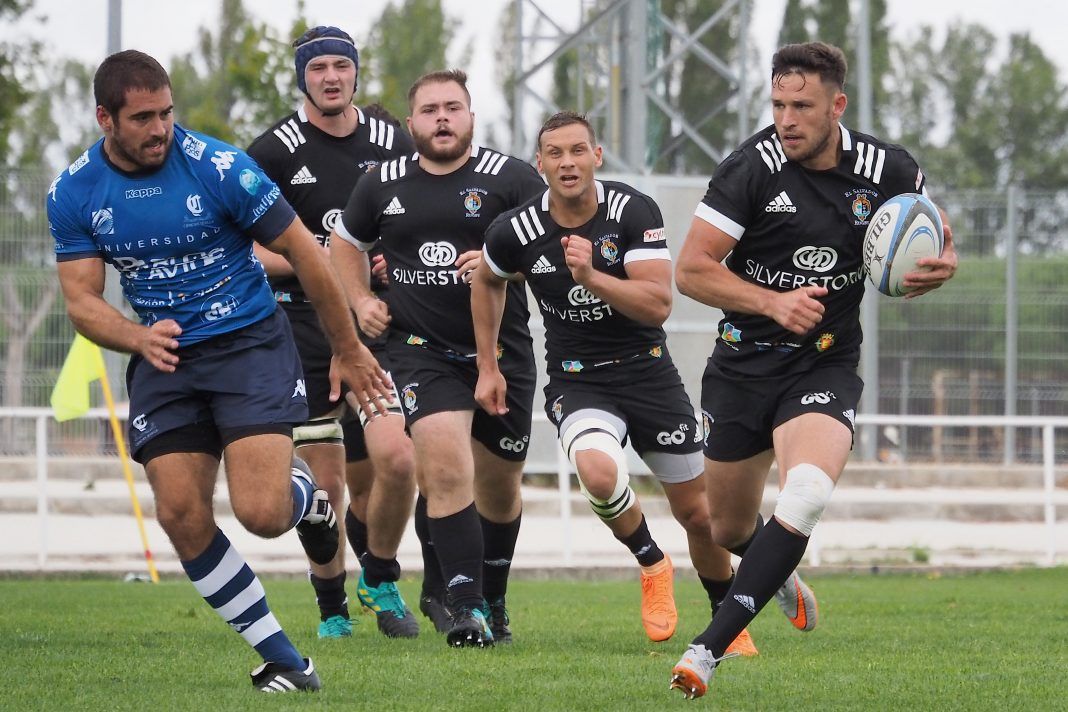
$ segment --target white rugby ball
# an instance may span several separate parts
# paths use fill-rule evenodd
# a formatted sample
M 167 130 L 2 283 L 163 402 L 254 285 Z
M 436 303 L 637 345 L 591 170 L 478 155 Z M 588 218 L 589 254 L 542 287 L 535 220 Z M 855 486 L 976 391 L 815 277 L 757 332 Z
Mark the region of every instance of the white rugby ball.
M 894 197 L 885 202 L 873 215 L 865 234 L 863 249 L 863 264 L 869 279 L 882 294 L 898 298 L 913 290 L 902 287 L 904 274 L 917 270 L 916 263 L 920 258 L 941 256 L 945 244 L 941 218 L 936 206 L 927 198 L 917 193 L 906 193 Z

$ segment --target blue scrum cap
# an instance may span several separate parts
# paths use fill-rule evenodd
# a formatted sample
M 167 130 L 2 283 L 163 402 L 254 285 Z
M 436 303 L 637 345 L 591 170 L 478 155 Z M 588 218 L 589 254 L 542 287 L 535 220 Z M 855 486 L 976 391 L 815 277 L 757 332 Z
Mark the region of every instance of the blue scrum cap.
M 298 88 L 303 92 L 307 93 L 306 78 L 306 69 L 309 62 L 314 58 L 325 55 L 334 55 L 347 57 L 352 60 L 358 71 L 359 65 L 358 51 L 351 36 L 339 28 L 331 26 L 318 26 L 309 29 L 299 38 L 292 43 L 295 48 L 295 65 Z

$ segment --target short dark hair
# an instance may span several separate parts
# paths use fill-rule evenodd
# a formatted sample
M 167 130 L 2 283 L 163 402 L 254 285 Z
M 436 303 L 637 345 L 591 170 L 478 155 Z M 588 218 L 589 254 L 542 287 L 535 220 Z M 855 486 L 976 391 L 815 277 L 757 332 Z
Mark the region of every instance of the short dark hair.
M 575 124 L 579 124 L 585 127 L 589 134 L 591 145 L 596 145 L 596 134 L 587 116 L 573 111 L 561 111 L 549 117 L 543 124 L 539 131 L 537 138 L 537 144 L 539 151 L 541 147 L 541 140 L 544 133 Z
M 795 74 L 816 73 L 822 82 L 835 86 L 839 91 L 844 90 L 847 71 L 847 63 L 844 53 L 836 46 L 818 41 L 800 44 L 789 44 L 782 47 L 774 54 L 772 61 L 772 82 L 786 75 Z
M 150 91 L 155 91 L 172 86 L 166 70 L 152 57 L 137 50 L 126 50 L 108 56 L 99 66 L 95 75 L 93 85 L 96 104 L 115 117 L 126 102 L 126 92 L 132 89 Z
M 384 106 L 381 103 L 375 102 L 363 106 L 361 110 L 366 116 L 379 119 L 396 127 L 402 127 L 401 121 Z
M 455 82 L 463 89 L 469 108 L 471 104 L 471 98 L 469 90 L 467 88 L 467 74 L 463 71 L 459 69 L 454 69 L 450 70 L 439 70 L 425 74 L 417 79 L 410 88 L 408 94 L 409 111 L 414 109 L 413 101 L 417 91 L 425 85 L 435 83 L 440 83 Z

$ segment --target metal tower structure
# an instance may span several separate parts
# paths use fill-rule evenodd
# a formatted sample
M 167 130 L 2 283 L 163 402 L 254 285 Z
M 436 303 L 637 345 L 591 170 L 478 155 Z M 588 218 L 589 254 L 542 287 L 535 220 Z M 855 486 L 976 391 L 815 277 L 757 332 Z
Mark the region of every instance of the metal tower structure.
M 745 58 L 748 54 L 750 0 L 724 0 L 720 8 L 695 28 L 680 27 L 662 12 L 660 0 L 581 0 L 575 4 L 540 0 L 513 0 L 511 23 L 516 79 L 513 89 L 512 154 L 528 154 L 536 117 L 567 108 L 586 113 L 600 123 L 607 167 L 612 170 L 639 173 L 648 172 L 664 154 L 688 142 L 718 163 L 727 147 L 713 145 L 701 129 L 732 102 L 737 112 L 738 137 L 748 136 L 752 129 L 748 106 L 749 86 Z M 678 80 L 671 72 L 678 63 L 694 57 L 727 82 L 731 90 L 701 116 L 688 116 L 672 102 L 668 85 Z M 739 17 L 737 60 L 720 57 L 700 41 L 712 27 Z M 568 70 L 576 105 L 557 107 L 551 97 L 554 73 Z M 663 147 L 654 139 L 655 128 L 666 122 L 671 136 Z M 574 65 L 560 62 L 568 54 Z

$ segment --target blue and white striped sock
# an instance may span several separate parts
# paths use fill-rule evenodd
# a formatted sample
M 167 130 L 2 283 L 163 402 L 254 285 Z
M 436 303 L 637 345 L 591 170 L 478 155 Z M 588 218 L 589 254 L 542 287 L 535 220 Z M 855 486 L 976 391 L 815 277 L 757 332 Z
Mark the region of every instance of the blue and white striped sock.
M 268 606 L 264 589 L 256 576 L 222 531 L 217 529 L 215 537 L 204 552 L 192 560 L 180 562 L 199 593 L 215 611 L 259 653 L 265 662 L 274 662 L 296 669 L 304 669 L 303 659 L 288 638 Z
M 313 492 L 316 486 L 310 476 L 299 466 L 308 467 L 298 458 L 294 457 L 291 472 L 291 481 L 293 500 L 293 509 L 290 528 L 294 527 L 299 522 L 309 513 L 313 503 Z

